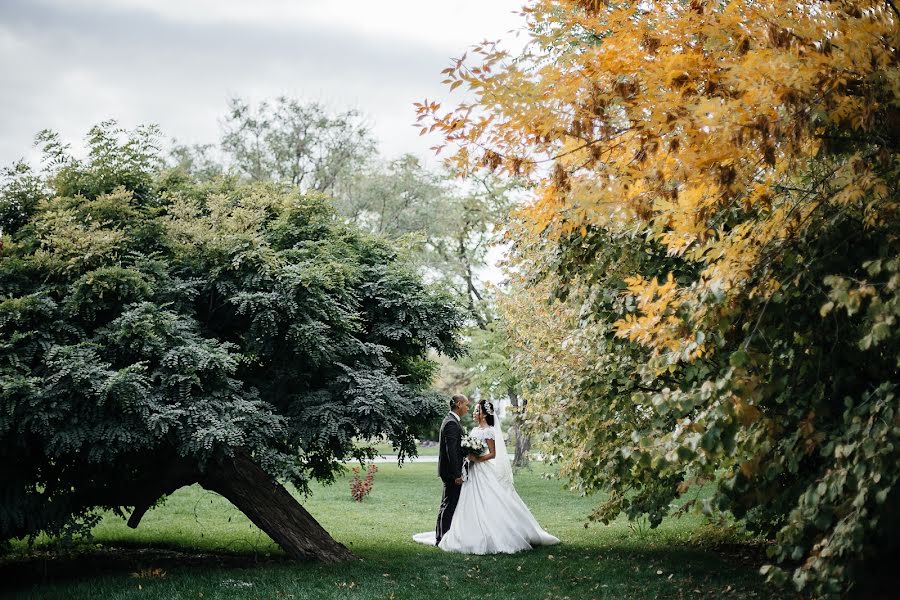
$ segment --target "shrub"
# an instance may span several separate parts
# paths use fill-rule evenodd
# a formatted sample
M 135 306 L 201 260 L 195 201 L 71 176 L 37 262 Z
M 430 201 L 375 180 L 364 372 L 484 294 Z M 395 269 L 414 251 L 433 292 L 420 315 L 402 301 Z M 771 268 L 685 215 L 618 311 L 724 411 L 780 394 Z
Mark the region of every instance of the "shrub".
M 365 496 L 370 493 L 374 485 L 374 475 L 378 470 L 376 464 L 370 464 L 367 469 L 365 477 L 361 479 L 360 476 L 361 469 L 358 467 L 352 467 L 353 476 L 350 482 L 350 488 L 351 496 L 356 502 L 361 502 Z

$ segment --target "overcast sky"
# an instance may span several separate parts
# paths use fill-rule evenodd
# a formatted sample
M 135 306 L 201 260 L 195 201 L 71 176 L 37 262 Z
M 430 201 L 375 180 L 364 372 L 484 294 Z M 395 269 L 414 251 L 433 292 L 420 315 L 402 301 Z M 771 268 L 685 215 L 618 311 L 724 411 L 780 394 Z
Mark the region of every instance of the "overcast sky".
M 412 103 L 423 98 L 448 97 L 439 72 L 471 46 L 485 39 L 511 38 L 509 32 L 524 23 L 518 14 L 523 0 L 342 0 L 0 0 L 0 164 L 5 165 L 21 157 L 34 158 L 33 135 L 44 127 L 58 131 L 78 148 L 89 126 L 112 117 L 128 128 L 146 122 L 160 125 L 165 137 L 188 143 L 216 143 L 227 99 L 236 96 L 256 100 L 286 95 L 325 102 L 337 109 L 358 108 L 367 115 L 385 157 L 409 151 L 426 158 L 436 139 L 419 138 Z

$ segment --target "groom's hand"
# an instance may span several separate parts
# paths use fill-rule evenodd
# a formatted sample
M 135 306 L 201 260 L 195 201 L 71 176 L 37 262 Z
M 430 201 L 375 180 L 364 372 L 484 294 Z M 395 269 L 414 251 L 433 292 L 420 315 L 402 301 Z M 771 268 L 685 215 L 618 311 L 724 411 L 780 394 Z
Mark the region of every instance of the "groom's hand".
M 464 478 L 460 477 L 454 480 L 454 483 L 457 485 L 462 485 L 464 480 L 462 479 Z

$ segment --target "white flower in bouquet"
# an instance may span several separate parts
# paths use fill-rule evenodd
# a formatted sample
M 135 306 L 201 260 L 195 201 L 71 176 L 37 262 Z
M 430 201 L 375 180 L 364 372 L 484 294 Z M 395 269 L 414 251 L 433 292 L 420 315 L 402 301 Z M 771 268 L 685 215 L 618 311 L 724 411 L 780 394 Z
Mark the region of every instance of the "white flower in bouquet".
M 461 443 L 463 453 L 467 455 L 470 454 L 481 455 L 487 450 L 487 446 L 484 440 L 467 435 L 462 438 Z

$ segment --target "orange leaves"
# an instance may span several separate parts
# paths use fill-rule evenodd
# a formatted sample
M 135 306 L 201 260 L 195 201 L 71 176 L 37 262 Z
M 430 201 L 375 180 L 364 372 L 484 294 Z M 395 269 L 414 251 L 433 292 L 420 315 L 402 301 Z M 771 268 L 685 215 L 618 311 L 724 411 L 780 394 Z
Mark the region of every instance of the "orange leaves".
M 441 104 L 434 101 L 429 102 L 427 98 L 420 102 L 414 102 L 413 105 L 416 111 L 417 117 L 417 121 L 421 122 L 432 116 L 436 116 Z M 429 127 L 424 127 L 423 130 L 428 131 Z M 434 131 L 434 125 L 430 130 Z
M 732 396 L 733 409 L 735 416 L 742 425 L 746 427 L 757 421 L 762 415 L 760 410 L 739 396 Z
M 493 44 L 481 44 L 443 71 L 451 92 L 464 84 L 475 100 L 444 114 L 435 102 L 416 105 L 421 131 L 441 133 L 444 146 L 455 146 L 454 160 L 462 172 L 484 167 L 530 179 L 535 193 L 520 215 L 529 221 L 526 231 L 549 238 L 584 234 L 592 225 L 641 227 L 671 255 L 702 263 L 700 281 L 692 290 L 644 281 L 634 293 L 640 310 L 617 324 L 618 333 L 666 353 L 685 340 L 685 322 L 699 316 L 689 311 L 676 318 L 677 309 L 706 294 L 745 293 L 769 297 L 781 284 L 757 276 L 782 244 L 801 233 L 819 202 L 812 195 L 788 194 L 776 188 L 823 153 L 822 135 L 836 128 L 856 135 L 875 129 L 883 107 L 900 105 L 896 17 L 884 3 L 865 3 L 865 10 L 851 10 L 857 5 L 822 5 L 804 0 L 794 4 L 748 1 L 602 5 L 574 0 L 536 0 L 527 11 L 533 41 L 520 56 L 512 57 Z M 868 168 L 836 173 L 830 202 L 844 206 L 874 201 L 886 188 Z
M 815 426 L 815 422 L 816 416 L 815 411 L 810 411 L 804 419 L 800 423 L 799 429 L 800 437 L 803 442 L 804 451 L 807 455 L 811 455 L 825 436 L 821 433 L 816 431 Z
M 682 346 L 683 340 L 676 336 L 661 336 L 659 331 L 677 328 L 679 320 L 673 315 L 681 300 L 679 289 L 670 272 L 664 282 L 660 283 L 657 279 L 647 280 L 640 275 L 626 278 L 629 293 L 634 297 L 638 310 L 637 314 L 626 314 L 624 318 L 617 321 L 613 324 L 617 337 L 626 338 L 652 347 L 659 351 L 677 352 Z

